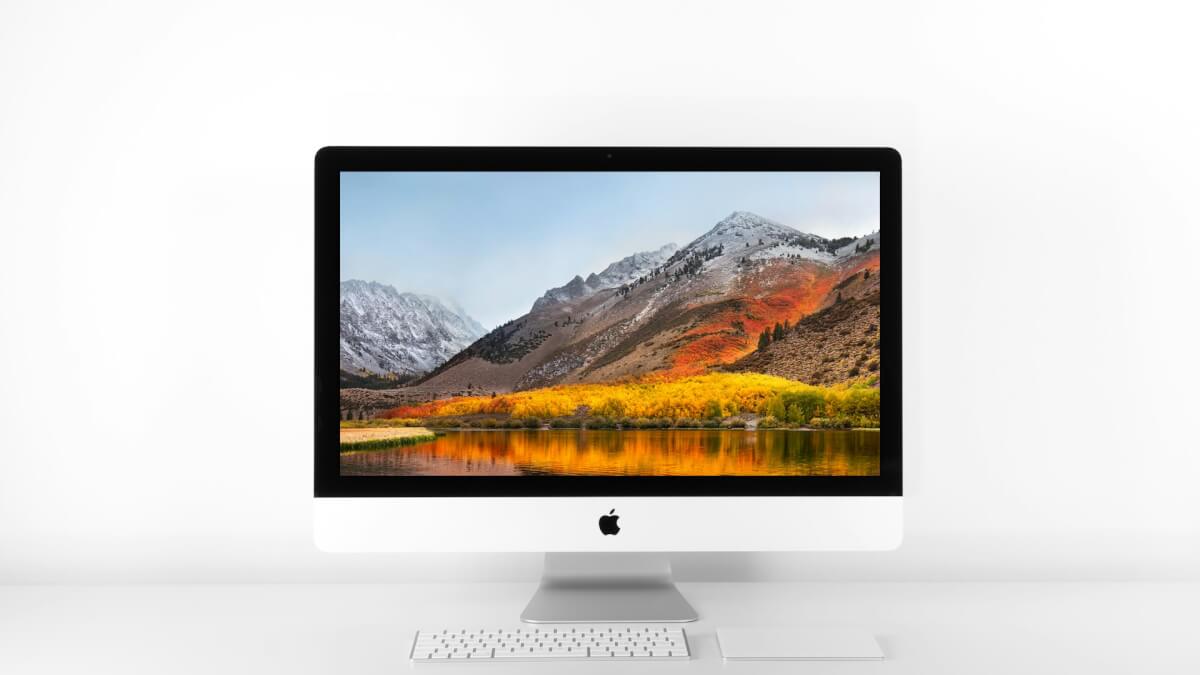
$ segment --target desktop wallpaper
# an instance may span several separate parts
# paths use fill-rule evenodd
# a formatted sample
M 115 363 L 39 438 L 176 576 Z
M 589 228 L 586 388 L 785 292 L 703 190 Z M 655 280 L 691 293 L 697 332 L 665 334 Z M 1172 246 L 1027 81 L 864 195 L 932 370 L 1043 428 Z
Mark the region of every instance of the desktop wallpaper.
M 879 178 L 877 173 L 837 172 L 638 172 L 347 172 L 340 177 L 341 475 L 568 476 L 879 476 L 880 376 Z

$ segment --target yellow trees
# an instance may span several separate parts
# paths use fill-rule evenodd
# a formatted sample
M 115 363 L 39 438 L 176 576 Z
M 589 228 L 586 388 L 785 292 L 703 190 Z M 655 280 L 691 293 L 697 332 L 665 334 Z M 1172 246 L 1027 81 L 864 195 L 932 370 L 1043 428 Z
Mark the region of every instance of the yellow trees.
M 594 415 L 596 415 L 613 419 L 619 419 L 624 417 L 628 414 L 625 400 L 619 396 L 615 395 L 609 395 L 600 406 L 590 412 Z
M 580 412 L 612 419 L 627 418 L 711 419 L 746 412 L 773 416 L 782 423 L 807 424 L 810 419 L 849 417 L 879 422 L 879 391 L 862 385 L 813 386 L 770 375 L 750 373 L 714 373 L 675 379 L 648 376 L 643 379 L 617 383 L 565 385 L 488 397 L 463 397 L 389 411 L 388 417 L 437 417 L 479 415 L 510 415 L 516 418 L 551 418 L 572 416 Z
M 858 387 L 844 390 L 838 394 L 838 400 L 839 414 L 850 416 L 861 416 L 878 418 L 879 410 L 879 390 L 870 388 Z
M 517 398 L 518 394 L 513 396 L 512 416 L 522 418 L 542 418 L 565 417 L 573 415 L 579 406 L 577 399 L 565 393 L 552 390 L 543 390 L 540 395 Z
M 784 401 L 782 394 L 778 394 L 770 398 L 764 411 L 766 416 L 774 417 L 777 420 L 785 420 L 787 417 L 787 407 Z
M 717 400 L 709 399 L 705 404 L 703 417 L 708 418 L 720 418 L 724 416 L 722 405 Z

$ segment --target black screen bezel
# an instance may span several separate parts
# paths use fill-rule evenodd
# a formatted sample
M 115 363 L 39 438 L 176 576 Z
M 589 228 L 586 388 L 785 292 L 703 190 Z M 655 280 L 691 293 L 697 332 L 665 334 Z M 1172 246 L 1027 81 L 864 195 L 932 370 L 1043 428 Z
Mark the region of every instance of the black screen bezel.
M 325 147 L 315 157 L 315 389 L 314 488 L 316 497 L 415 497 L 776 496 L 902 496 L 901 303 L 901 157 L 892 148 L 713 148 L 549 147 Z M 880 476 L 867 477 L 640 476 L 636 477 L 570 476 L 492 477 L 433 476 L 341 476 L 339 468 L 340 173 L 346 171 L 861 171 L 879 172 L 880 182 L 881 280 L 881 326 L 887 326 L 880 339 L 881 433 Z

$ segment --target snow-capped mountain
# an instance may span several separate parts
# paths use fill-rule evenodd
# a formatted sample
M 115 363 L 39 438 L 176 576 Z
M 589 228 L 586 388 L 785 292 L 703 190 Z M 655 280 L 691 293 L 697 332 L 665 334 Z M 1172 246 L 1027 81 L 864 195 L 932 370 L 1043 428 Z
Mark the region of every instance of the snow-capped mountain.
M 480 324 L 452 303 L 445 303 L 435 297 L 396 291 L 393 287 L 375 282 L 351 280 L 341 282 L 340 324 L 341 328 L 341 370 L 358 373 L 364 370 L 376 374 L 419 375 L 433 370 L 487 332 Z
M 578 275 L 565 285 L 551 289 L 535 301 L 531 310 L 535 311 L 551 304 L 572 301 L 589 296 L 600 290 L 616 288 L 636 280 L 666 261 L 678 249 L 674 243 L 669 243 L 655 250 L 636 253 L 611 264 L 598 274 L 592 273 L 585 279 Z
M 685 251 L 724 246 L 727 253 L 746 256 L 750 260 L 763 260 L 775 258 L 793 258 L 806 259 L 831 264 L 878 247 L 880 234 L 876 231 L 863 237 L 833 240 L 817 235 L 803 232 L 750 212 L 736 211 L 721 221 L 708 232 L 685 247 Z
M 859 298 L 878 291 L 879 234 L 831 239 L 803 232 L 747 211 L 731 213 L 681 249 L 671 245 L 623 258 L 600 273 L 576 277 L 566 285 L 548 290 L 528 313 L 499 327 L 426 376 L 421 384 L 431 390 L 458 391 L 469 386 L 495 391 L 509 391 L 580 382 L 604 382 L 654 373 L 673 375 L 699 374 L 731 364 L 757 349 L 759 335 L 777 324 L 792 324 L 839 302 L 839 312 L 864 306 L 851 319 L 873 322 L 868 314 L 878 305 Z M 848 377 L 851 365 L 821 377 Z M 789 355 L 781 369 L 801 362 Z M 844 331 L 843 319 L 830 320 Z

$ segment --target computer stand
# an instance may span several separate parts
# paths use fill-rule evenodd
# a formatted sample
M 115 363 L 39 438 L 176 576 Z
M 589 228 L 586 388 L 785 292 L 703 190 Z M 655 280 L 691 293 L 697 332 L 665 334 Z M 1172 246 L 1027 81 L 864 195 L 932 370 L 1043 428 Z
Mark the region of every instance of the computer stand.
M 533 623 L 687 622 L 697 620 L 698 615 L 674 584 L 669 560 L 665 555 L 644 553 L 547 553 L 539 587 L 521 615 L 522 621 Z

